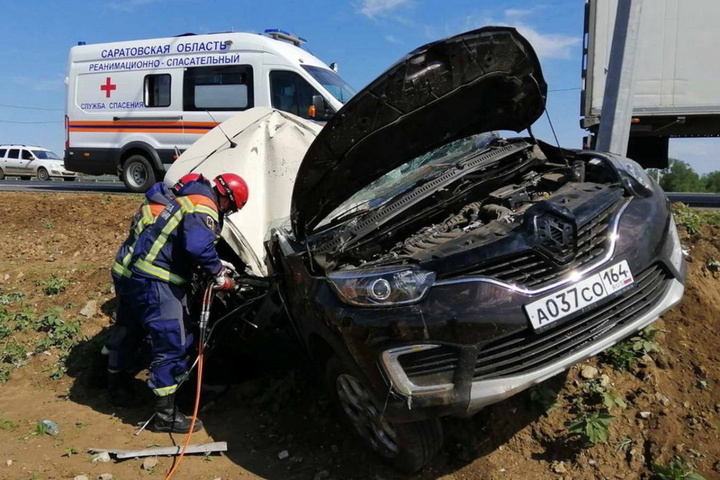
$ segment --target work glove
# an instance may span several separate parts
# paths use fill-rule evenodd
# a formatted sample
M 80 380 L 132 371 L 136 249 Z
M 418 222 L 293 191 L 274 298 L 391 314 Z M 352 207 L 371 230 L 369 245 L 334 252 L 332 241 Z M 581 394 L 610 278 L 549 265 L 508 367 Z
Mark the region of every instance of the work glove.
M 235 283 L 231 276 L 231 272 L 227 269 L 223 268 L 219 274 L 215 276 L 214 281 L 214 290 L 226 291 L 231 290 L 235 287 Z
M 232 263 L 221 259 L 220 261 L 224 268 L 232 273 L 236 273 L 236 269 L 234 265 Z

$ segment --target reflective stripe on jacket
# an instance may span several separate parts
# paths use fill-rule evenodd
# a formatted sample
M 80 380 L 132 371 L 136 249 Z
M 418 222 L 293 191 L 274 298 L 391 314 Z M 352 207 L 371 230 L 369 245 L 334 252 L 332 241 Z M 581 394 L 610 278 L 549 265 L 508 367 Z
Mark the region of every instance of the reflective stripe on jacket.
M 149 189 L 145 195 L 145 201 L 133 217 L 128 236 L 118 250 L 111 272 L 114 277 L 129 277 L 131 273 L 129 265 L 137 240 L 142 232 L 149 226 L 153 224 L 158 216 L 169 203 L 174 199 L 174 195 L 162 182 L 158 182 Z
M 222 265 L 215 249 L 215 244 L 219 238 L 219 216 L 214 192 L 208 182 L 190 182 L 181 189 L 174 201 L 168 204 L 151 227 L 146 229 L 139 237 L 130 262 L 132 274 L 161 280 L 182 286 L 190 277 L 193 265 L 198 265 L 212 275 L 220 272 Z

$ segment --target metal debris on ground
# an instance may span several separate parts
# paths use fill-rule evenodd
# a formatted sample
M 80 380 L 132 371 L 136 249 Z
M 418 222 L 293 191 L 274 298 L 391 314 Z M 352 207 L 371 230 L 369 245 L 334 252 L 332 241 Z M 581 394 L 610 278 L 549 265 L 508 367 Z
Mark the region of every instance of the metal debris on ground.
M 153 456 L 172 456 L 179 455 L 182 450 L 182 446 L 174 446 L 170 447 L 157 447 L 140 450 L 110 449 L 94 448 L 87 449 L 91 453 L 103 453 L 115 455 L 117 459 L 135 458 Z M 187 446 L 186 454 L 201 453 L 223 452 L 227 451 L 227 442 L 213 442 L 213 443 L 190 445 Z

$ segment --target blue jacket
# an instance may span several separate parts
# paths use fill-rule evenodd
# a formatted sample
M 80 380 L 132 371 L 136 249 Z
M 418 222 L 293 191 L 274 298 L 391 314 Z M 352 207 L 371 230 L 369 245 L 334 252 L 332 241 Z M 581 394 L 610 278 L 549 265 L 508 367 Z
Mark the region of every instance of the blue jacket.
M 131 259 L 131 267 L 132 275 L 156 279 L 179 285 L 184 284 L 191 276 L 193 266 L 197 265 L 212 275 L 216 275 L 223 269 L 214 244 L 219 240 L 219 219 L 216 195 L 209 182 L 200 180 L 186 184 L 177 194 L 176 198 L 165 207 L 151 227 L 147 228 L 139 237 Z
M 128 268 L 136 242 L 141 233 L 150 225 L 152 225 L 157 217 L 162 211 L 175 197 L 172 191 L 165 186 L 162 182 L 158 182 L 149 189 L 145 194 L 145 200 L 132 219 L 128 237 L 122 244 L 118 250 L 111 272 L 112 276 L 117 279 L 130 276 L 130 269 Z

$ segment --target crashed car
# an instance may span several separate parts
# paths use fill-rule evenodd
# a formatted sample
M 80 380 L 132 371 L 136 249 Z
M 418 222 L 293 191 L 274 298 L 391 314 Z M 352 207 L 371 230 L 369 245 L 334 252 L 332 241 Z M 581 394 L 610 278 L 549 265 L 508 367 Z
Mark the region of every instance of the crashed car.
M 223 235 L 234 260 L 258 276 L 269 277 L 266 305 L 253 310 L 259 316 L 283 310 L 308 353 L 324 370 L 330 395 L 347 421 L 369 446 L 400 470 L 415 471 L 427 464 L 442 445 L 441 416 L 467 416 L 555 375 L 642 329 L 682 299 L 686 268 L 677 232 L 664 192 L 634 161 L 609 153 L 563 149 L 528 137 L 504 138 L 493 132 L 527 130 L 544 112 L 547 87 L 532 46 L 512 28 L 486 27 L 421 47 L 408 55 L 355 96 L 322 128 L 286 113 L 256 109 L 243 113 L 188 150 L 169 172 L 168 182 L 191 170 L 211 176 L 229 170 L 247 177 L 252 197 L 244 210 L 228 217 Z

